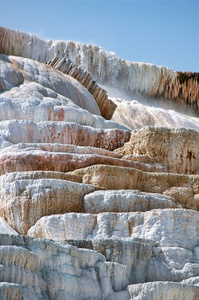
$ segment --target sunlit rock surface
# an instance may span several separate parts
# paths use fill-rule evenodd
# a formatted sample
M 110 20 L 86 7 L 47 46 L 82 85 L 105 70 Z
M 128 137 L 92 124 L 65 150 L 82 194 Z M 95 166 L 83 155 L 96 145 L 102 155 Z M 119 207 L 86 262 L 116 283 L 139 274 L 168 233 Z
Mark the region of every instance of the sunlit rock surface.
M 0 215 L 7 220 L 7 221 L 18 233 L 26 234 L 28 229 L 41 217 L 55 213 L 64 213 L 74 211 L 83 211 L 83 196 L 97 189 L 93 186 L 91 186 L 77 183 L 61 179 L 50 178 L 30 179 L 31 180 L 26 179 L 20 178 L 20 174 L 13 178 L 15 174 L 10 173 L 10 180 L 8 179 L 9 174 L 5 175 L 6 179 L 2 176 L 0 178 L 1 193 L 0 198 L 1 210 Z
M 100 115 L 100 112 L 95 100 L 79 82 L 74 79 L 55 70 L 48 66 L 29 59 L 22 58 L 4 55 L 0 55 L 1 75 L 1 92 L 6 91 L 3 95 L 1 93 L 1 106 L 8 104 L 8 99 L 16 104 L 25 102 L 25 106 L 29 105 L 29 110 L 31 103 L 36 106 L 40 105 L 44 107 L 47 103 L 50 110 L 50 105 L 54 101 L 54 105 L 58 106 L 62 105 L 63 106 L 67 105 L 74 107 L 79 106 L 86 109 L 92 113 Z
M 13 120 L 11 121 L 4 121 L 0 122 L 0 143 L 1 148 L 2 148 L 8 145 L 20 143 L 28 143 L 32 142 L 37 143 L 52 143 L 71 144 L 75 144 L 79 146 L 87 146 L 103 148 L 109 150 L 113 150 L 121 146 L 130 139 L 130 131 L 113 128 L 109 129 L 96 129 L 90 126 L 84 126 L 74 122 L 62 122 L 58 121 L 54 122 L 50 121 L 45 122 L 45 121 L 36 123 L 31 121 L 23 120 Z
M 193 117 L 193 114 L 186 115 L 181 113 L 182 109 L 175 110 L 165 101 L 157 100 L 155 103 L 147 101 L 140 103 L 134 100 L 128 101 L 122 100 L 124 101 L 118 102 L 117 108 L 112 116 L 112 120 L 119 122 L 133 129 L 138 129 L 146 126 L 150 126 L 172 128 L 181 128 L 181 127 L 189 129 L 193 129 L 199 131 L 199 119 Z M 158 107 L 160 104 L 162 107 Z
M 99 151 L 94 151 L 101 148 L 94 148 L 89 150 L 87 147 L 77 147 L 72 149 L 73 145 L 61 144 L 44 144 L 40 143 L 28 144 L 22 143 L 24 144 L 17 144 L 0 150 L 0 175 L 11 172 L 45 170 L 49 171 L 64 172 L 73 171 L 73 170 L 97 164 L 105 164 L 136 168 L 144 171 L 153 172 L 165 172 L 167 169 L 162 164 L 141 162 L 124 159 L 121 155 L 117 155 L 110 151 L 105 150 Z
M 117 87 L 126 92 L 132 94 L 140 94 L 149 97 L 153 97 L 157 98 L 161 97 L 174 101 L 174 107 L 177 100 L 179 108 L 185 111 L 189 107 L 194 112 L 198 114 L 199 89 L 198 82 L 198 73 L 187 73 L 173 71 L 165 67 L 160 67 L 150 64 L 128 62 L 116 56 L 113 52 L 109 52 L 98 46 L 90 45 L 69 41 L 54 41 L 50 40 L 46 41 L 39 38 L 34 35 L 8 29 L 0 27 L 0 53 L 4 53 L 19 56 L 31 58 L 43 62 L 47 62 L 56 56 L 69 58 L 74 63 L 90 72 L 99 82 L 110 86 Z
M 31 120 L 35 122 L 44 121 L 62 121 L 73 122 L 98 128 L 118 128 L 129 129 L 125 126 L 123 126 L 115 122 L 107 121 L 104 118 L 100 117 L 100 110 L 95 100 L 89 92 L 77 81 L 71 77 L 60 72 L 48 66 L 29 59 L 4 55 L 0 55 L 0 62 L 1 74 L 0 89 L 1 93 L 0 98 L 0 121 L 16 119 L 23 120 Z
M 57 233 L 60 237 L 56 240 L 72 239 L 111 238 L 139 238 L 153 241 L 155 243 L 161 247 L 179 247 L 191 250 L 192 252 L 199 242 L 199 235 L 197 229 L 199 225 L 199 216 L 196 211 L 179 209 L 158 209 L 145 212 L 117 213 L 85 214 L 70 213 L 62 215 L 46 216 L 39 220 L 29 232 L 32 236 L 42 238 L 44 237 L 53 238 L 53 230 L 56 237 Z M 59 230 L 54 228 L 54 225 L 56 218 L 60 228 L 60 234 L 62 231 L 63 237 L 59 235 Z
M 198 300 L 199 290 L 199 217 L 198 134 L 198 111 L 199 89 L 197 73 L 176 72 L 164 67 L 158 67 L 151 64 L 127 62 L 97 46 L 68 41 L 44 41 L 33 35 L 0 27 L 0 213 L 0 299 L 61 300 L 87 299 L 92 300 Z
M 98 191 L 89 194 L 84 197 L 84 203 L 85 211 L 88 213 L 114 212 L 123 212 L 142 211 L 146 211 L 158 208 L 176 208 L 181 206 L 176 204 L 174 198 L 166 196 L 160 194 L 150 193 L 144 193 L 139 191 L 133 190 L 117 190 L 119 191 L 113 190 L 109 190 L 105 191 Z
M 181 204 L 183 207 L 198 210 L 199 206 L 199 196 L 198 198 L 199 191 L 198 187 L 199 179 L 199 175 L 186 175 L 170 173 L 158 173 L 156 172 L 152 173 L 146 172 L 133 168 L 121 167 L 117 166 L 99 165 L 89 167 L 80 169 L 67 173 L 73 176 L 73 180 L 87 184 L 92 184 L 98 187 L 104 188 L 108 190 L 119 190 L 123 189 L 130 190 L 137 189 L 144 192 L 151 193 L 162 193 L 173 197 L 177 203 Z
M 153 158 L 157 162 L 164 164 L 167 168 L 168 172 L 174 173 L 191 174 L 197 174 L 199 171 L 199 133 L 196 131 L 188 129 L 168 129 L 164 127 L 147 127 L 139 130 L 133 131 L 129 143 L 126 143 L 123 148 L 116 150 L 120 153 L 124 155 L 145 155 Z
M 13 231 L 13 227 L 12 229 L 3 218 L 0 218 L 0 234 L 14 234 L 12 235 L 18 234 L 14 229 Z

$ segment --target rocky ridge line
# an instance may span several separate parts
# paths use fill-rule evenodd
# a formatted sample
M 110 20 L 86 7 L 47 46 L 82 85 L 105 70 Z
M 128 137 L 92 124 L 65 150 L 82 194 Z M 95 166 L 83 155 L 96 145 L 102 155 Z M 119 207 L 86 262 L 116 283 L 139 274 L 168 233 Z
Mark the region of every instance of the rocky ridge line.
M 96 82 L 92 77 L 90 73 L 82 68 L 81 68 L 74 64 L 72 62 L 70 59 L 63 58 L 59 58 L 55 57 L 52 61 L 48 61 L 47 64 L 62 72 L 71 76 L 80 82 L 91 94 L 95 99 L 100 109 L 101 114 L 105 119 L 110 120 L 117 106 L 110 98 L 109 100 L 106 90 L 102 89 Z
M 186 111 L 191 109 L 193 113 L 198 115 L 199 105 L 198 106 L 199 96 L 198 73 L 184 72 L 177 72 L 165 67 L 160 67 L 150 64 L 127 62 L 117 57 L 114 53 L 106 51 L 98 46 L 90 45 L 69 41 L 46 41 L 39 38 L 34 35 L 1 27 L 0 30 L 0 53 L 3 53 L 35 59 L 41 62 L 47 62 L 51 60 L 55 57 L 70 59 L 74 64 L 90 72 L 97 82 L 114 87 L 119 86 L 121 91 L 122 90 L 132 95 L 140 94 L 143 96 L 159 99 L 161 97 L 170 100 L 177 109 L 181 111 Z

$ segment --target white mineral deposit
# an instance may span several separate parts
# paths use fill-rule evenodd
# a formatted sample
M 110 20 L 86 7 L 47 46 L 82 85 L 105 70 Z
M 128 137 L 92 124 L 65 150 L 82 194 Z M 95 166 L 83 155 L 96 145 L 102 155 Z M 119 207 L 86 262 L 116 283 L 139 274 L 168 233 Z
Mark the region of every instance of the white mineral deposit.
M 197 108 L 199 99 L 198 74 L 178 72 L 151 64 L 126 61 L 98 46 L 69 41 L 43 40 L 35 35 L 0 27 L 0 299 L 5 300 L 176 300 L 199 300 L 199 121 Z

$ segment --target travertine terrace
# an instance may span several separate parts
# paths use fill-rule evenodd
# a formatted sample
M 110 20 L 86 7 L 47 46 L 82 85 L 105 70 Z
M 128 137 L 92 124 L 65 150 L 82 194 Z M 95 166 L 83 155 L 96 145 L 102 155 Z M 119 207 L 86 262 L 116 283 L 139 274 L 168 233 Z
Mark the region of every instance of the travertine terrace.
M 59 300 L 89 299 L 96 300 L 199 300 L 199 134 L 198 103 L 199 99 L 198 74 L 178 72 L 149 64 L 127 62 L 99 47 L 68 41 L 44 41 L 33 35 L 0 27 L 0 237 L 0 299 Z M 118 89 L 125 95 L 122 100 L 109 92 Z M 172 110 L 164 109 L 170 103 Z

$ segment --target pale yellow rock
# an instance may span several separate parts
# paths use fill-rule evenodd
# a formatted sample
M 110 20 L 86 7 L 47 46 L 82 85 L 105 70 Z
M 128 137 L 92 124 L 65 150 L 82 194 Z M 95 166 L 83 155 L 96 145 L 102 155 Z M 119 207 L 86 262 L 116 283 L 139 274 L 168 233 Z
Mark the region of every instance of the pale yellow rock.
M 22 289 L 20 285 L 15 283 L 5 282 L 0 282 L 0 299 L 5 300 L 3 299 L 16 300 L 21 300 L 22 298 Z
M 157 128 L 153 127 L 146 127 L 141 129 L 132 131 L 131 137 L 129 142 L 125 144 L 123 148 L 115 150 L 117 152 L 126 155 L 142 155 L 151 157 L 158 162 L 163 164 L 167 167 L 168 171 L 172 173 L 193 174 L 198 174 L 199 170 L 199 132 L 189 129 L 170 129 L 161 127 Z
M 19 233 L 26 234 L 29 228 L 35 224 L 42 216 L 60 213 L 64 213 L 73 211 L 80 212 L 84 210 L 83 205 L 83 196 L 88 193 L 97 189 L 94 186 L 86 185 L 60 179 L 50 178 L 29 179 L 24 179 L 19 172 L 17 178 L 10 173 L 10 181 L 9 178 L 9 174 L 0 177 L 0 184 L 1 188 L 0 201 L 1 209 L 0 214 L 8 223 L 12 227 Z
M 168 189 L 164 191 L 164 194 L 169 196 L 172 195 L 179 204 L 180 202 L 182 206 L 189 209 L 198 209 L 199 198 L 199 194 L 195 194 L 194 196 L 192 189 L 189 187 L 179 187 L 173 186 L 175 187 L 168 188 Z
M 172 197 L 176 200 L 174 201 L 186 208 L 190 208 L 198 211 L 199 205 L 198 198 L 199 190 L 199 175 L 187 175 L 167 173 L 152 173 L 146 172 L 132 168 L 127 168 L 123 167 L 100 165 L 96 165 L 89 167 L 76 170 L 67 174 L 72 175 L 74 180 L 86 184 L 90 184 L 110 190 L 120 190 L 124 189 L 129 190 L 139 190 L 143 192 L 154 193 L 162 193 Z M 180 197 L 179 191 L 183 192 L 183 197 Z

